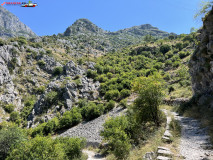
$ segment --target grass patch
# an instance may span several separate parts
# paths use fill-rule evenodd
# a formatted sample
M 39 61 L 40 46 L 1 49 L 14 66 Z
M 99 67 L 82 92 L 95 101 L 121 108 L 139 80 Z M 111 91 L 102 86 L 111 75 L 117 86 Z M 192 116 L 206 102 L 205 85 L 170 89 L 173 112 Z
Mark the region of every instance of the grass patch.
M 169 125 L 170 130 L 172 131 L 172 135 L 175 137 L 180 137 L 181 135 L 181 127 L 179 121 L 174 119 L 174 117 L 172 117 L 172 119 Z
M 131 151 L 129 157 L 128 156 L 127 160 L 142 160 L 142 157 L 146 154 L 144 153 L 156 151 L 158 146 L 161 146 L 163 143 L 161 138 L 165 131 L 165 125 L 162 125 L 154 134 L 154 136 L 151 136 L 147 141 L 145 144 L 146 145 L 142 145 L 137 147 Z M 110 158 L 109 160 L 111 160 Z

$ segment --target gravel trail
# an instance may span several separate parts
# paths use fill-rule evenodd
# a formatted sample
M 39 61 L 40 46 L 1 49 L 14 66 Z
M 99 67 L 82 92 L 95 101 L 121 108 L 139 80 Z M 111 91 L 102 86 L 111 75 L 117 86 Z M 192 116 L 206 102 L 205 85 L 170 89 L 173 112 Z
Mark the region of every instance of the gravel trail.
M 179 120 L 182 128 L 181 135 L 180 149 L 180 153 L 183 157 L 184 159 L 189 160 L 213 160 L 213 154 L 212 145 L 210 144 L 209 137 L 207 133 L 207 128 L 202 128 L 200 127 L 201 125 L 199 121 L 192 118 L 185 117 L 179 116 L 175 113 L 172 113 L 176 116 L 174 117 Z
M 76 126 L 69 129 L 63 133 L 58 136 L 60 136 L 67 137 L 65 136 L 72 137 L 82 137 L 86 138 L 87 142 L 87 145 L 94 146 L 94 147 L 98 146 L 101 142 L 102 141 L 102 137 L 99 135 L 101 130 L 103 129 L 103 126 L 102 126 L 107 118 L 110 117 L 115 117 L 121 115 L 125 110 L 119 107 L 117 107 L 115 108 L 107 114 L 101 116 L 91 121 L 87 122 L 83 122 Z

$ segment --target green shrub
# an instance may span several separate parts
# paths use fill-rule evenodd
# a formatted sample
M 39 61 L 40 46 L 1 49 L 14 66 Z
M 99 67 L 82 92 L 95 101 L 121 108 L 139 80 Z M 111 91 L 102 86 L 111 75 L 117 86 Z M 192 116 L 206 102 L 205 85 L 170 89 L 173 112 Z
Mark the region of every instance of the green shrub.
M 167 60 L 165 63 L 165 67 L 166 65 L 167 67 L 172 65 L 173 64 L 171 60 Z
M 102 105 L 97 105 L 94 103 L 88 103 L 88 105 L 82 108 L 82 114 L 84 118 L 84 119 L 88 120 L 88 121 L 96 118 L 103 114 L 104 110 L 104 106 Z
M 163 81 L 160 75 L 159 74 L 155 74 L 157 75 L 146 77 L 142 77 L 137 79 L 137 80 L 134 84 L 134 91 L 138 92 L 139 95 L 137 99 L 136 99 L 132 108 L 134 111 L 135 116 L 138 123 L 146 122 L 151 121 L 149 122 L 154 122 L 158 127 L 160 124 L 160 115 L 161 113 L 159 109 L 159 105 L 161 104 L 163 96 L 163 91 L 162 93 L 163 87 Z
M 107 112 L 111 110 L 115 107 L 115 101 L 111 100 L 106 104 L 105 111 L 106 112 Z
M 36 63 L 41 67 L 45 66 L 46 63 L 42 60 L 40 60 Z
M 16 122 L 19 118 L 19 112 L 17 112 L 13 111 L 10 115 L 10 119 L 12 122 Z
M 171 46 L 167 44 L 165 44 L 160 47 L 160 52 L 162 52 L 164 54 L 171 50 Z
M 5 41 L 1 39 L 0 40 L 0 46 L 1 46 L 5 45 Z
M 86 144 L 86 140 L 85 139 L 75 138 L 69 138 L 67 137 L 63 138 L 61 137 L 55 140 L 60 142 L 58 143 L 61 143 L 65 153 L 66 153 L 67 158 L 70 160 L 81 157 L 82 153 L 82 149 L 84 148 Z
M 81 122 L 82 121 L 82 117 L 81 112 L 77 107 L 73 108 L 72 107 L 71 111 L 69 111 L 65 112 L 63 116 L 62 117 L 59 122 L 60 126 L 60 128 L 68 128 L 73 126 Z
M 178 61 L 176 61 L 172 64 L 173 68 L 176 68 L 180 66 L 182 64 Z
M 14 111 L 15 107 L 13 104 L 9 104 L 4 106 L 4 110 L 8 113 L 10 113 Z
M 126 108 L 127 108 L 128 104 L 127 106 L 127 101 L 128 100 L 124 99 L 120 101 L 120 106 Z
M 12 160 L 16 159 L 27 160 L 38 159 L 42 160 L 47 159 L 51 160 L 52 159 L 57 159 L 59 160 L 66 159 L 66 154 L 63 149 L 63 145 L 59 143 L 58 143 L 50 137 L 44 137 L 36 136 L 36 137 L 30 140 L 21 142 L 22 143 L 17 144 L 14 148 L 10 153 L 10 154 L 7 158 L 7 160 Z
M 58 98 L 58 92 L 54 91 L 52 91 L 46 94 L 44 100 L 45 98 L 45 101 L 51 105 L 57 102 Z
M 130 150 L 131 145 L 130 143 L 130 139 L 125 131 L 128 127 L 128 121 L 126 117 L 124 116 L 122 116 L 120 117 L 111 118 L 104 123 L 104 128 L 103 132 L 102 130 L 100 135 L 103 136 L 104 140 L 104 141 L 108 142 L 108 144 L 107 148 L 115 155 L 117 159 L 123 159 L 127 158 L 128 155 Z
M 117 90 L 110 90 L 108 91 L 107 91 L 105 95 L 105 99 L 109 101 L 110 100 L 115 100 L 119 98 L 120 96 L 120 92 Z
M 43 136 L 44 135 L 43 130 L 44 132 L 44 128 L 46 124 L 47 123 L 41 123 L 43 124 L 39 124 L 36 128 L 33 128 L 31 136 L 34 137 L 36 137 L 38 135 Z
M 27 44 L 27 43 L 26 39 L 18 39 L 18 44 L 22 46 L 23 45 Z
M 20 114 L 23 119 L 26 120 L 30 113 L 31 113 L 35 103 L 34 97 L 30 97 L 26 99 L 24 103 L 24 108 L 22 109 Z
M 38 94 L 43 94 L 44 93 L 46 88 L 44 87 L 46 86 L 41 86 L 37 88 L 35 88 L 35 92 Z
M 58 66 L 59 67 L 55 67 L 53 71 L 53 75 L 59 75 L 63 73 L 63 68 Z
M 7 155 L 8 157 L 9 152 L 12 148 L 13 146 L 18 144 L 25 140 L 26 140 L 27 136 L 24 134 L 23 130 L 16 126 L 9 126 L 9 127 L 1 129 L 0 132 L 0 159 L 2 160 L 6 159 Z
M 12 48 L 11 51 L 13 55 L 14 56 L 15 56 L 19 55 L 18 51 L 14 48 Z
M 185 52 L 183 51 L 181 51 L 178 53 L 180 58 L 182 59 L 190 55 L 190 52 L 189 51 Z
M 46 52 L 49 56 L 50 55 L 52 54 L 52 50 L 46 50 Z
M 176 44 L 175 46 L 180 52 L 183 48 L 183 43 L 180 42 Z
M 93 80 L 96 76 L 97 78 L 97 72 L 95 71 L 90 70 L 92 69 L 88 69 L 87 74 L 88 79 L 89 78 L 93 78 Z
M 125 98 L 129 96 L 130 96 L 131 92 L 130 90 L 124 89 L 122 91 L 121 89 L 120 96 L 121 98 Z
M 82 108 L 86 106 L 87 106 L 88 103 L 86 99 L 80 99 L 78 103 L 78 107 Z
M 44 127 L 43 130 L 44 135 L 48 135 L 49 133 L 53 133 L 53 131 L 55 131 L 59 126 L 59 121 L 57 117 L 56 117 L 52 119 L 47 122 Z

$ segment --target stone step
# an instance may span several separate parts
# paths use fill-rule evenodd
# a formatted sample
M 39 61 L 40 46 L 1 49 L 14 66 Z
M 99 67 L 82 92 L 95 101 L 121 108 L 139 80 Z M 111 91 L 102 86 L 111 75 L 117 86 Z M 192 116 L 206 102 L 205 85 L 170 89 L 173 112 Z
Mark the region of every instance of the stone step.
M 164 134 L 165 137 L 172 137 L 172 135 L 169 130 L 166 130 Z
M 159 149 L 157 152 L 158 157 L 159 156 L 163 156 L 171 158 L 173 157 L 173 153 L 169 150 L 167 150 Z
M 163 142 L 166 143 L 171 143 L 173 141 L 168 137 L 163 136 L 162 139 Z
M 172 160 L 172 158 L 162 156 L 158 156 L 157 159 L 158 160 Z
M 167 149 L 169 148 L 159 146 L 157 149 L 158 150 L 165 150 L 170 151 L 170 149 Z

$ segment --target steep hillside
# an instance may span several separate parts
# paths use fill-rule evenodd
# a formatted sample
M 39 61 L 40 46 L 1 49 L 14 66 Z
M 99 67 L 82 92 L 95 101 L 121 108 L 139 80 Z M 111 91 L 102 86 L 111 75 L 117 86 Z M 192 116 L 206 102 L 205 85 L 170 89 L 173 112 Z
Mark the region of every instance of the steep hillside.
M 16 16 L 4 8 L 5 7 L 0 6 L 0 36 L 3 37 L 14 37 L 18 36 L 31 37 L 35 37 L 36 35 L 30 28 L 21 22 L 20 21 Z
M 63 114 L 66 110 L 70 110 L 74 106 L 78 105 L 79 100 L 85 99 L 89 101 L 100 101 L 97 103 L 104 103 L 107 107 L 107 101 L 113 100 L 118 102 L 128 97 L 131 93 L 132 83 L 138 76 L 147 76 L 155 72 L 159 72 L 164 78 L 168 84 L 167 92 L 167 98 L 178 98 L 183 97 L 187 98 L 191 96 L 190 81 L 189 76 L 186 71 L 186 65 L 189 59 L 189 55 L 193 52 L 195 40 L 192 35 L 181 35 L 177 37 L 173 36 L 163 39 L 129 47 L 119 52 L 112 52 L 98 58 L 91 55 L 87 55 L 87 50 L 82 50 L 82 54 L 78 54 L 76 48 L 66 48 L 66 44 L 67 40 L 62 39 L 58 41 L 57 36 L 31 39 L 28 41 L 22 37 L 9 39 L 6 41 L 1 41 L 1 51 L 0 58 L 1 62 L 0 83 L 1 87 L 0 94 L 0 98 L 2 105 L 1 111 L 2 119 L 5 120 L 9 118 L 6 112 L 10 113 L 14 110 L 20 112 L 20 117 L 24 126 L 28 126 L 35 125 L 44 120 L 46 121 L 55 117 L 58 113 Z

